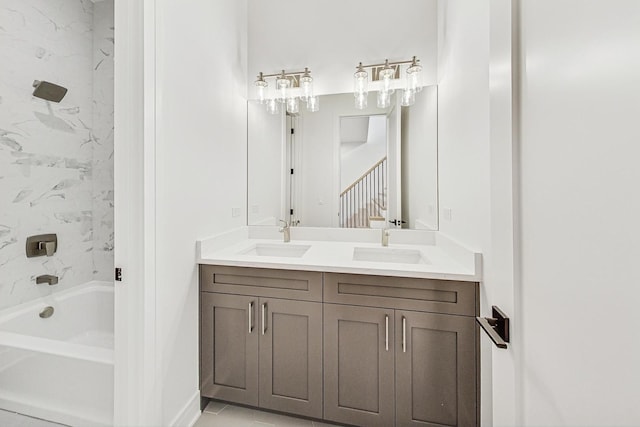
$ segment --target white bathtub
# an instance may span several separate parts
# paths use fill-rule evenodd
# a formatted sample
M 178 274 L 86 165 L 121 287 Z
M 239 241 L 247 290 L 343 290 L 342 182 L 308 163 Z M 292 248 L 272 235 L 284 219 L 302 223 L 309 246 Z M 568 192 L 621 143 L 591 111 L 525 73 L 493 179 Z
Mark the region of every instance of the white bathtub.
M 107 426 L 113 424 L 113 347 L 114 309 L 113 284 L 106 282 L 90 282 L 35 301 L 0 311 L 0 408 L 74 426 Z M 54 308 L 54 314 L 48 318 L 40 318 L 39 314 L 47 305 Z

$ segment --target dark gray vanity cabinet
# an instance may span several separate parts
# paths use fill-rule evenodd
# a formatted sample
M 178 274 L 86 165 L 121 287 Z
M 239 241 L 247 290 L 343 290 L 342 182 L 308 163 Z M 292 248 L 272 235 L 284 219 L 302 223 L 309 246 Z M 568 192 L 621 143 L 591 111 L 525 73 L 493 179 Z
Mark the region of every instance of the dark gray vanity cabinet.
M 200 269 L 201 307 L 201 396 L 358 426 L 478 426 L 478 331 L 474 321 L 478 311 L 478 283 L 380 276 L 214 266 L 203 265 Z
M 474 323 L 477 311 L 477 283 L 345 274 L 326 274 L 324 280 L 325 319 L 324 323 L 325 391 L 325 418 L 333 421 L 363 426 L 477 426 L 478 413 L 477 400 L 477 331 Z
M 322 274 L 302 272 L 229 267 L 201 266 L 200 275 L 200 338 L 200 378 L 202 396 L 322 419 Z

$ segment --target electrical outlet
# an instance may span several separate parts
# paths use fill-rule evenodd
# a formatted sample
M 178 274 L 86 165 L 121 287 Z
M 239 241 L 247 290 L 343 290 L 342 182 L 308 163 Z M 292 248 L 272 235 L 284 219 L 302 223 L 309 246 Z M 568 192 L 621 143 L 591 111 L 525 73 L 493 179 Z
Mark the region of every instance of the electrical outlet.
M 254 214 L 259 214 L 259 205 L 252 205 L 251 208 L 251 213 Z
M 239 207 L 235 207 L 233 208 L 232 209 L 232 217 L 239 217 L 241 214 L 241 209 Z
M 445 207 L 442 211 L 443 219 L 449 221 L 453 220 L 452 219 L 452 209 L 450 208 Z

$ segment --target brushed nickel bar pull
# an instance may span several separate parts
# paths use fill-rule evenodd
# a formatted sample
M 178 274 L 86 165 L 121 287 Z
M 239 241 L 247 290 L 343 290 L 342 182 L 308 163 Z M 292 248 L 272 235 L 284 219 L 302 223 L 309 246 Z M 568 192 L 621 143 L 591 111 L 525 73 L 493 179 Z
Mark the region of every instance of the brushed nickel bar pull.
M 262 335 L 265 335 L 266 331 L 266 308 L 267 304 L 263 302 L 262 307 Z
M 248 314 L 248 321 L 249 325 L 248 330 L 249 334 L 251 334 L 253 330 L 253 318 L 252 320 L 253 306 L 254 305 L 253 301 L 249 303 Z
M 402 319 L 402 348 L 403 352 L 406 352 L 406 317 L 403 316 Z
M 476 317 L 476 321 L 488 335 L 490 338 L 498 348 L 507 349 L 507 344 L 510 340 L 509 327 L 509 319 L 504 312 L 503 312 L 496 306 L 492 306 L 492 317 L 488 318 Z
M 385 350 L 388 351 L 389 349 L 389 316 L 387 315 L 385 315 Z

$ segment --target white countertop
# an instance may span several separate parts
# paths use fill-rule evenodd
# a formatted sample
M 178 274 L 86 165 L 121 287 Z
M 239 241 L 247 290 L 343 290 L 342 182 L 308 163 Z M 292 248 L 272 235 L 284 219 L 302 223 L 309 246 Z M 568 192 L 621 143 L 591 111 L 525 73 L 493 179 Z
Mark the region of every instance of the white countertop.
M 354 248 L 382 249 L 381 240 L 381 230 L 373 229 L 343 229 L 296 227 L 291 227 L 291 242 L 284 244 L 282 233 L 278 233 L 278 227 L 270 226 L 250 226 L 236 229 L 197 242 L 197 256 L 199 264 L 328 272 L 469 281 L 480 281 L 482 276 L 481 263 L 482 258 L 481 254 L 465 248 L 438 232 L 419 230 L 390 230 L 389 246 L 383 249 L 391 249 L 419 251 L 425 263 L 414 264 L 408 263 L 359 261 L 353 260 Z M 305 245 L 310 247 L 301 257 L 248 255 L 244 253 L 261 244 Z

